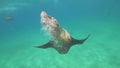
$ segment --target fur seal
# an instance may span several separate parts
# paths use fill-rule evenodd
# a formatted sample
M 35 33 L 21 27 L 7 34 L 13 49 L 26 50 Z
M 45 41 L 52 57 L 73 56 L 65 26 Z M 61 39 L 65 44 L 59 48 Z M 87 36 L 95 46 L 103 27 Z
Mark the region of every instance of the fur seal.
M 50 34 L 51 38 L 51 40 L 45 44 L 44 44 L 40 46 L 36 46 L 34 47 L 46 49 L 47 48 L 53 48 L 57 50 L 60 54 L 67 54 L 70 48 L 76 44 L 82 44 L 87 40 L 90 35 L 89 35 L 85 38 L 81 40 L 76 39 L 71 36 L 66 29 L 62 28 L 55 18 L 49 15 L 44 11 L 42 11 L 40 15 L 41 19 L 41 23 L 43 24 L 43 28 Z

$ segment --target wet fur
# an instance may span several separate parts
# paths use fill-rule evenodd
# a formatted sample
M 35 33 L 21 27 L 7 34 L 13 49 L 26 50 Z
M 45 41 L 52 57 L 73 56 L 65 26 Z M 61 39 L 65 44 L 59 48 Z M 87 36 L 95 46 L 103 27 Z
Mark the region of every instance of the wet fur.
M 60 25 L 55 18 L 49 15 L 44 11 L 42 11 L 40 17 L 41 15 L 41 21 L 43 25 L 43 26 L 50 35 L 51 36 L 51 40 L 47 43 L 43 45 L 39 46 L 35 46 L 38 48 L 44 48 L 42 49 L 47 48 L 53 48 L 57 50 L 60 54 L 65 54 L 69 51 L 70 47 L 76 44 L 83 44 L 85 40 L 87 40 L 90 35 L 84 39 L 80 40 L 75 39 L 70 35 L 68 31 L 61 27 Z

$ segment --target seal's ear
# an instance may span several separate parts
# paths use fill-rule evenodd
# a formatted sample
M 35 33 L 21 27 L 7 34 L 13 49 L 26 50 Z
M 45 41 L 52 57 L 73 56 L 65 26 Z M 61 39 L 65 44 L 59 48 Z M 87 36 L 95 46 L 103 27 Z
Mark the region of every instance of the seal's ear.
M 53 41 L 49 41 L 49 42 L 43 45 L 37 46 L 34 47 L 41 48 L 51 48 L 53 44 Z
M 87 36 L 87 37 L 81 40 L 79 40 L 72 38 L 71 45 L 72 46 L 76 44 L 82 44 L 89 38 L 90 34 Z

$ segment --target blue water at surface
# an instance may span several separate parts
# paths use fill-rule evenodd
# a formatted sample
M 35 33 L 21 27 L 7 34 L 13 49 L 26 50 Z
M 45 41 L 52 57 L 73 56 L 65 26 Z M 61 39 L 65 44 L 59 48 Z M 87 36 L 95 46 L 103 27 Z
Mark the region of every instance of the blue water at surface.
M 120 19 L 120 0 L 15 0 L 17 1 L 9 0 L 4 0 L 0 1 L 0 68 L 120 68 L 120 55 L 119 53 L 120 49 Z M 55 50 L 51 48 L 45 49 L 40 49 L 33 47 L 35 46 L 42 45 L 50 40 L 50 38 L 45 32 L 41 30 L 42 26 L 40 23 L 40 15 L 41 11 L 45 11 L 50 15 L 56 18 L 60 25 L 68 31 L 74 38 L 79 39 L 85 38 L 88 34 L 92 34 L 89 38 L 84 44 L 71 47 L 71 48 L 67 54 L 60 54 Z M 10 19 L 7 18 L 10 17 Z

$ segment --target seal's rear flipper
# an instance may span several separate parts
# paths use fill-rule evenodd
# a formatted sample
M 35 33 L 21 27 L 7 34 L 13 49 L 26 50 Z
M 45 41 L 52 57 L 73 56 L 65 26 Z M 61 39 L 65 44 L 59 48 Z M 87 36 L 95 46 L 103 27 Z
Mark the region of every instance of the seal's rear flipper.
M 84 39 L 80 40 L 79 40 L 72 38 L 72 41 L 71 46 L 75 45 L 76 44 L 82 44 L 89 38 L 90 34 Z
M 40 48 L 48 48 L 52 47 L 53 43 L 54 42 L 50 41 L 49 42 L 43 45 L 39 46 L 35 46 L 35 47 Z

